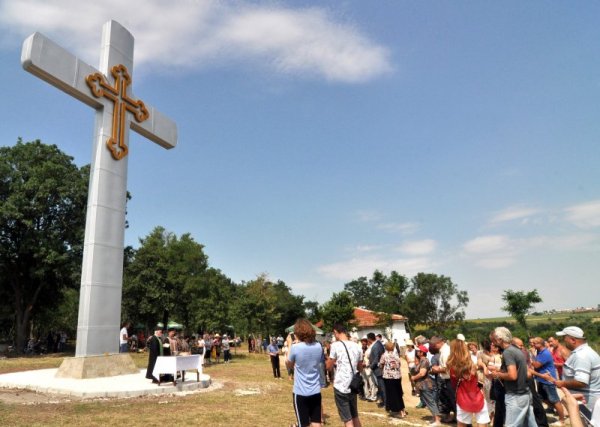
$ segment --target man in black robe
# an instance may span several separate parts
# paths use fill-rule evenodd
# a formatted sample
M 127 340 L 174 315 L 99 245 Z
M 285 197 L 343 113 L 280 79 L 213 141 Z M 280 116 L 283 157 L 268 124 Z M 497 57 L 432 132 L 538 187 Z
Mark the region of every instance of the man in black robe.
M 156 363 L 157 357 L 163 355 L 163 342 L 162 335 L 163 333 L 162 328 L 157 325 L 155 328 L 154 335 L 150 337 L 147 343 L 147 346 L 149 354 L 148 365 L 146 375 L 146 379 L 152 379 L 152 383 L 158 383 L 158 378 L 154 378 L 152 374 Z

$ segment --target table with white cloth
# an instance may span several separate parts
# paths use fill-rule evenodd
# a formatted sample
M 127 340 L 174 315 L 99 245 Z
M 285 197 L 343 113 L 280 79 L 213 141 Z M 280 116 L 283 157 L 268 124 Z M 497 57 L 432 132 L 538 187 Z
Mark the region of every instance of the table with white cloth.
M 152 374 L 158 380 L 160 386 L 160 374 L 173 374 L 173 385 L 176 385 L 177 374 L 178 370 L 182 372 L 182 382 L 185 381 L 185 370 L 196 370 L 197 374 L 197 381 L 199 381 L 200 374 L 202 373 L 202 355 L 188 355 L 184 356 L 158 356 Z

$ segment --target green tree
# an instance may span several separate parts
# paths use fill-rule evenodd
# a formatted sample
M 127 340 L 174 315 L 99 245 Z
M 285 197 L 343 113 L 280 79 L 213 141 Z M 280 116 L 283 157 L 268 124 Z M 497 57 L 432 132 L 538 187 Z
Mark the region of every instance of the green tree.
M 305 317 L 314 324 L 322 320 L 322 315 L 320 305 L 317 301 L 305 301 L 304 304 L 305 313 L 304 316 Z
M 73 158 L 60 151 L 55 145 L 45 145 L 38 140 L 24 144 L 20 138 L 14 147 L 0 147 L 0 280 L 2 289 L 12 302 L 16 335 L 16 346 L 18 353 L 23 350 L 32 319 L 41 312 L 40 308 L 43 304 L 47 310 L 59 304 L 65 289 L 77 287 L 79 282 L 89 171 L 89 167 L 78 168 L 73 162 Z
M 450 278 L 442 275 L 419 273 L 410 280 L 410 288 L 403 302 L 401 314 L 407 316 L 413 325 L 422 324 L 432 328 L 442 329 L 453 323 L 464 321 L 465 315 L 463 308 L 467 306 L 469 299 L 466 291 L 460 291 Z
M 238 330 L 248 334 L 261 334 L 265 336 L 283 334 L 285 329 L 296 322 L 297 318 L 305 316 L 304 297 L 293 294 L 288 286 L 281 279 L 275 283 L 270 281 L 267 274 L 263 273 L 253 280 L 241 285 L 235 305 L 236 319 L 233 323 L 238 325 Z
M 203 246 L 195 241 L 189 234 L 183 234 L 180 238 L 159 226 L 154 229 L 147 237 L 140 239 L 140 248 L 134 251 L 126 250 L 123 292 L 123 317 L 136 322 L 142 322 L 149 328 L 160 320 L 166 325 L 172 317 L 187 325 L 192 320 L 191 301 L 188 297 L 194 287 L 199 285 L 207 266 L 208 259 L 203 250 Z
M 279 315 L 275 322 L 273 324 L 273 334 L 284 334 L 285 329 L 295 323 L 297 319 L 305 316 L 305 312 L 304 297 L 301 295 L 294 295 L 289 287 L 283 281 L 279 280 L 273 286 L 273 290 L 275 294 L 276 306 L 276 310 Z
M 390 314 L 400 314 L 403 308 L 403 304 L 406 292 L 409 287 L 409 281 L 405 276 L 401 275 L 395 271 L 391 272 L 389 277 L 380 271 L 376 269 L 371 278 L 361 277 L 344 285 L 344 290 L 351 294 L 355 306 L 362 307 L 369 310 Z
M 370 281 L 366 276 L 362 276 L 357 279 L 350 281 L 344 285 L 344 291 L 348 292 L 351 296 L 355 306 L 362 307 L 366 309 L 374 310 L 378 309 L 380 301 L 382 297 L 382 290 L 380 284 L 371 279 Z M 375 271 L 373 276 L 380 274 L 380 271 Z
M 257 334 L 268 335 L 274 332 L 274 323 L 279 320 L 279 314 L 276 309 L 276 297 L 273 291 L 273 285 L 268 278 L 268 274 L 262 273 L 255 279 L 240 285 L 239 299 L 236 302 L 236 313 L 238 318 L 243 320 L 241 327 L 247 334 Z
M 354 302 L 351 293 L 347 291 L 343 291 L 338 293 L 334 293 L 330 299 L 321 306 L 321 311 L 324 323 L 323 327 L 327 330 L 331 330 L 333 326 L 337 321 L 348 325 L 350 321 L 354 319 Z
M 406 276 L 400 274 L 395 271 L 392 271 L 389 277 L 386 277 L 383 283 L 382 288 L 383 297 L 377 310 L 388 314 L 400 314 L 404 315 L 404 304 L 407 292 L 410 286 L 410 283 Z
M 505 290 L 502 297 L 506 304 L 501 310 L 508 312 L 517 322 L 520 325 L 527 331 L 526 315 L 533 309 L 534 304 L 543 302 L 536 289 L 535 288 L 534 290 L 529 292 L 519 291 Z
M 204 273 L 195 280 L 190 281 L 184 292 L 184 298 L 190 301 L 189 308 L 190 316 L 188 325 L 195 332 L 223 332 L 228 329 L 228 326 L 233 325 L 236 332 L 239 332 L 241 326 L 234 316 L 235 304 L 239 290 L 236 284 L 218 269 L 212 268 L 208 268 Z

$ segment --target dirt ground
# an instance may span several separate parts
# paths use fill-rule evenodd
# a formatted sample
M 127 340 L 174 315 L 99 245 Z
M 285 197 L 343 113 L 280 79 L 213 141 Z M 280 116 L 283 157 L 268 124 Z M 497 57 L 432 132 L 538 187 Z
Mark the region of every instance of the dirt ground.
M 9 404 L 35 405 L 40 404 L 57 404 L 83 401 L 87 402 L 128 399 L 132 398 L 114 398 L 82 399 L 77 397 L 61 395 L 62 394 L 41 393 L 29 390 L 4 389 L 0 388 L 0 403 Z M 224 385 L 222 381 L 218 381 L 212 380 L 210 387 L 196 390 L 192 392 L 182 392 L 176 393 L 173 395 L 183 395 L 212 392 L 221 389 Z M 150 396 L 155 398 L 155 395 Z M 135 398 L 140 400 L 140 397 Z
M 73 401 L 71 397 L 38 393 L 34 391 L 24 390 L 0 389 L 0 402 L 7 404 L 19 404 L 30 405 L 39 404 L 62 403 Z

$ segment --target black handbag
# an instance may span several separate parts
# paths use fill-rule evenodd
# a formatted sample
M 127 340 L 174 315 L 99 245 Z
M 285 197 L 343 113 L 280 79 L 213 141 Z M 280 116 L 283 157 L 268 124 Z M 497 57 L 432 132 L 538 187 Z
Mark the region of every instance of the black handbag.
M 353 369 L 352 361 L 349 355 L 348 349 L 343 341 L 341 341 L 347 353 L 350 365 L 353 375 L 349 386 L 351 393 L 356 394 L 360 393 L 363 389 L 364 385 L 364 380 L 359 372 L 354 372 L 354 367 Z

